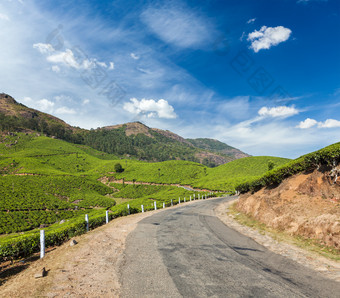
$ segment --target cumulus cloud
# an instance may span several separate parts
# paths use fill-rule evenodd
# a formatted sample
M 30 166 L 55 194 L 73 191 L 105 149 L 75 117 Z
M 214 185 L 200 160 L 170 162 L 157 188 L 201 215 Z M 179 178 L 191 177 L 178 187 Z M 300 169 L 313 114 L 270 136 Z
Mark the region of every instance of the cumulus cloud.
M 67 49 L 63 52 L 62 52 L 50 55 L 46 58 L 48 62 L 63 64 L 77 69 L 84 68 L 89 68 L 90 64 L 88 60 L 84 60 L 82 64 L 80 64 L 77 62 L 73 53 L 70 49 Z
M 340 121 L 333 119 L 327 119 L 327 120 L 323 122 L 319 122 L 318 125 L 319 128 L 333 128 L 340 127 Z
M 280 106 L 271 108 L 266 107 L 262 107 L 258 112 L 259 115 L 265 117 L 278 117 L 285 118 L 298 114 L 299 112 L 294 106 L 290 107 L 284 106 Z
M 189 9 L 174 7 L 168 7 L 154 8 L 150 7 L 141 14 L 141 19 L 149 28 L 156 35 L 162 40 L 167 43 L 173 44 L 180 47 L 187 48 L 197 48 L 204 45 L 211 40 L 212 34 L 211 35 L 212 30 L 210 24 L 205 20 Z
M 302 121 L 295 127 L 302 129 L 307 129 L 316 126 L 319 128 L 335 128 L 340 127 L 340 121 L 333 119 L 328 119 L 323 122 L 319 122 L 314 119 L 308 118 L 303 121 Z
M 43 99 L 36 101 L 29 97 L 24 97 L 22 101 L 25 104 L 32 108 L 48 113 L 52 113 L 53 111 L 54 106 L 54 102 L 50 101 L 47 99 Z
M 300 122 L 299 125 L 296 126 L 297 128 L 306 129 L 310 128 L 316 125 L 317 125 L 317 121 L 313 119 L 309 118 L 305 119 L 305 120 Z
M 134 53 L 131 53 L 130 56 L 132 59 L 136 60 L 140 59 L 140 57 Z
M 289 39 L 290 36 L 292 31 L 289 29 L 282 26 L 272 27 L 262 26 L 262 27 L 259 31 L 255 30 L 254 32 L 248 34 L 248 36 L 247 40 L 251 42 L 251 44 L 250 48 L 254 50 L 254 52 L 258 52 L 262 49 L 269 49 L 273 46 L 275 46 Z
M 143 99 L 139 100 L 135 98 L 130 98 L 130 102 L 126 102 L 123 107 L 127 111 L 134 114 L 140 114 L 145 115 L 149 118 L 157 118 L 155 117 L 161 118 L 172 119 L 177 117 L 176 112 L 175 114 L 174 109 L 165 99 L 160 99 L 156 101 L 152 99 Z

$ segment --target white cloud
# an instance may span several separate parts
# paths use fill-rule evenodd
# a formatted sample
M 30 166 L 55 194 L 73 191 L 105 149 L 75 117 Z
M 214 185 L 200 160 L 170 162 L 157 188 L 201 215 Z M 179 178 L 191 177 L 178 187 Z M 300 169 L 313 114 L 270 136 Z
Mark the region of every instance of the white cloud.
M 97 61 L 96 63 L 101 66 L 105 68 L 107 68 L 108 67 L 105 62 L 101 62 Z
M 10 21 L 10 19 L 6 14 L 0 13 L 0 20 Z
M 64 49 L 66 50 L 61 52 L 56 52 L 52 46 L 53 45 L 42 43 L 33 44 L 33 48 L 37 49 L 41 54 L 49 54 L 46 58 L 47 61 L 52 63 L 61 64 L 77 69 L 87 69 L 94 68 L 98 65 L 104 68 L 108 68 L 108 65 L 104 62 L 98 61 L 95 59 L 85 59 L 81 60 L 76 58 L 72 50 L 68 49 Z M 52 68 L 53 71 L 58 72 L 58 68 Z M 113 67 L 113 63 L 110 61 L 110 69 Z
M 319 122 L 313 119 L 308 118 L 303 121 L 302 121 L 295 127 L 302 129 L 307 129 L 317 125 L 318 128 L 335 128 L 340 127 L 340 121 L 333 119 L 328 119 L 323 122 Z
M 113 70 L 115 66 L 114 67 L 114 62 L 110 62 L 109 64 L 109 68 L 107 69 L 112 70 Z
M 290 107 L 284 106 L 279 106 L 277 107 L 270 108 L 266 107 L 262 107 L 258 112 L 259 115 L 265 117 L 279 117 L 284 118 L 292 116 L 298 114 L 299 112 L 294 106 Z
M 141 58 L 137 55 L 133 53 L 130 53 L 130 57 L 134 59 L 135 60 L 137 60 Z
M 86 105 L 90 103 L 90 100 L 88 99 L 84 99 L 82 103 L 84 105 Z
M 20 101 L 29 107 L 41 111 L 48 113 L 52 113 L 53 111 L 54 106 L 54 102 L 50 101 L 46 99 L 37 100 L 37 101 L 32 99 L 31 97 L 25 97 Z
M 51 55 L 46 58 L 48 62 L 64 64 L 78 69 L 80 66 L 76 61 L 74 55 L 72 51 L 68 49 L 66 49 L 66 51 Z
M 53 72 L 59 73 L 60 71 L 60 67 L 56 65 L 53 65 L 51 68 Z
M 340 127 L 340 121 L 333 119 L 328 119 L 324 122 L 319 122 L 318 125 L 319 128 L 333 128 Z
M 248 34 L 248 38 L 247 40 L 251 42 L 251 44 L 250 48 L 251 48 L 256 52 L 260 51 L 262 49 L 269 49 L 273 46 L 275 46 L 289 39 L 290 35 L 292 31 L 289 29 L 282 26 L 272 27 L 262 26 L 262 27 L 259 31 L 255 30 L 254 32 Z
M 305 120 L 300 122 L 299 125 L 296 126 L 297 128 L 306 129 L 310 128 L 314 126 L 318 123 L 316 120 L 309 118 L 305 119 Z
M 139 100 L 135 98 L 130 98 L 130 102 L 126 102 L 123 107 L 127 111 L 134 114 L 141 114 L 145 115 L 149 118 L 154 118 L 156 117 L 161 118 L 172 119 L 177 117 L 176 112 L 175 114 L 174 109 L 165 99 L 160 99 L 156 101 L 152 99 L 145 99 Z
M 54 49 L 51 44 L 39 43 L 35 43 L 37 44 L 33 44 L 33 48 L 38 49 L 40 53 L 45 54 L 49 53 L 54 52 Z
M 251 18 L 253 19 L 249 19 L 247 22 L 247 24 L 250 24 L 255 22 L 256 18 Z
M 50 113 L 53 111 L 54 104 L 53 102 L 46 99 L 42 99 L 36 102 L 38 103 L 36 105 L 38 109 L 45 112 Z
M 55 113 L 58 114 L 76 114 L 76 111 L 73 109 L 63 106 L 61 107 L 56 109 Z
M 176 7 L 164 7 L 160 8 L 147 8 L 141 15 L 141 19 L 149 28 L 156 35 L 162 40 L 167 43 L 173 44 L 180 47 L 187 48 L 197 48 L 206 45 L 210 40 L 211 42 L 212 34 L 211 25 L 204 19 L 188 9 Z

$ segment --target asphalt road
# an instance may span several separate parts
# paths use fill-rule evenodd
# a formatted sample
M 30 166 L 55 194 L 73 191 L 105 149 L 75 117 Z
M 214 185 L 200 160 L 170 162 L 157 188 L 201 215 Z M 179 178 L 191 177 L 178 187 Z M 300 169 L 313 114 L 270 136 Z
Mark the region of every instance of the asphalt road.
M 127 238 L 125 254 L 125 260 L 121 268 L 122 297 L 128 297 L 298 297 L 340 297 L 340 283 L 323 278 L 318 273 L 284 257 L 271 252 L 251 239 L 226 226 L 214 215 L 213 210 L 225 198 L 200 201 L 174 209 L 169 209 L 142 220 L 134 231 Z

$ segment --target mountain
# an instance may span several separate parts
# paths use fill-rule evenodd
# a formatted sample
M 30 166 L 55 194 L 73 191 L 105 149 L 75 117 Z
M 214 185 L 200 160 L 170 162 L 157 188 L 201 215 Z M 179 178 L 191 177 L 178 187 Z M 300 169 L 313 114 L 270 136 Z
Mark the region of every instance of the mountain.
M 202 149 L 207 150 L 225 155 L 232 157 L 233 159 L 237 159 L 251 156 L 241 151 L 240 150 L 226 144 L 215 139 L 203 138 L 199 138 L 195 139 L 185 139 L 196 147 Z
M 0 130 L 4 131 L 19 132 L 38 132 L 47 136 L 54 137 L 65 140 L 72 143 L 87 145 L 93 148 L 110 154 L 114 154 L 126 158 L 136 158 L 140 160 L 153 161 L 178 160 L 184 160 L 198 162 L 211 167 L 217 166 L 248 155 L 237 149 L 216 140 L 206 139 L 186 139 L 172 132 L 155 128 L 150 128 L 140 122 L 136 122 L 104 127 L 96 129 L 87 130 L 71 126 L 58 118 L 31 108 L 17 102 L 9 95 L 2 93 L 0 97 Z
M 49 114 L 30 108 L 18 102 L 10 96 L 0 92 L 0 131 L 23 132 L 29 132 L 36 131 L 49 136 L 53 136 L 74 143 L 81 143 L 82 139 L 80 133 L 86 131 L 77 127 L 73 127 L 62 120 Z

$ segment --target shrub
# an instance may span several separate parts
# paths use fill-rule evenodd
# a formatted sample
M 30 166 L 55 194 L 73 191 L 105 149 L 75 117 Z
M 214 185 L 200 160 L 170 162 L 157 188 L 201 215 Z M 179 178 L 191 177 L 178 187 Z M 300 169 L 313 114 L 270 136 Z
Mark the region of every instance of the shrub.
M 122 173 L 124 170 L 120 163 L 116 163 L 114 166 L 114 168 L 115 172 L 120 173 Z

